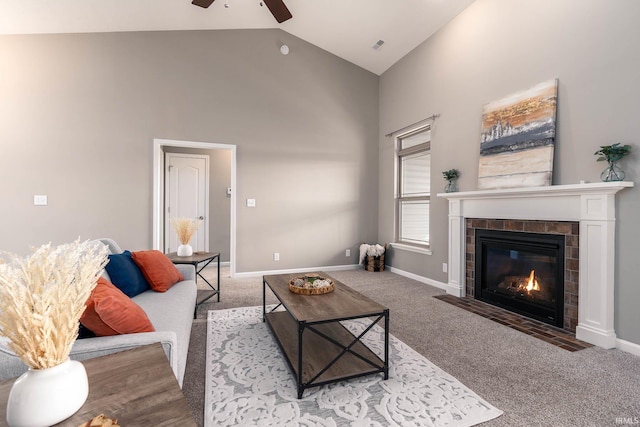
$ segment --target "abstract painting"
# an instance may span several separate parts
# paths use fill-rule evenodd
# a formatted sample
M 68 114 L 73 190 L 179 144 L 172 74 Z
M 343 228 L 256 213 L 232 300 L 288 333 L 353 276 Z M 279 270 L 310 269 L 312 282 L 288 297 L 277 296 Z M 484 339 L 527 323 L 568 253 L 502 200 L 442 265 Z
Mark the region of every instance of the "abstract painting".
M 555 139 L 557 94 L 558 80 L 553 79 L 537 85 L 527 90 L 516 93 L 499 100 L 491 102 L 483 106 L 478 185 L 478 189 L 494 189 L 541 186 L 551 185 Z

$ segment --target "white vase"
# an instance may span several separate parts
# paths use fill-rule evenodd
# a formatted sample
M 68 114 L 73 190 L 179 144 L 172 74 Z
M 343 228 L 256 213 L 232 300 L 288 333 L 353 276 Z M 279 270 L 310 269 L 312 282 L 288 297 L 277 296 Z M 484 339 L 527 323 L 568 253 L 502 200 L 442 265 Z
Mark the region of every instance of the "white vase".
M 52 368 L 42 369 L 30 369 L 19 377 L 14 383 L 10 392 L 7 404 L 6 417 L 10 427 L 38 427 L 50 426 L 68 418 L 80 409 L 88 397 L 88 381 L 86 371 L 82 363 L 72 360 L 68 360 Z
M 183 257 L 192 256 L 193 254 L 193 248 L 188 244 L 184 245 L 179 245 L 177 251 L 177 255 Z

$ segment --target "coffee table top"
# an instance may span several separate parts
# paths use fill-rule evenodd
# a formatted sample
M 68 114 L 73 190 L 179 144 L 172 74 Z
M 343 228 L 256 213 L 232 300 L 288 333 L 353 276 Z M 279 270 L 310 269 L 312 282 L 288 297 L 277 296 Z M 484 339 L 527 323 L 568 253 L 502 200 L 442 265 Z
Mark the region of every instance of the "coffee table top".
M 334 284 L 334 291 L 326 294 L 318 295 L 300 295 L 289 291 L 289 280 L 304 275 L 303 273 L 272 275 L 264 275 L 263 279 L 287 310 L 297 321 L 309 323 L 377 315 L 388 309 L 380 304 L 363 295 L 323 272 L 312 272 L 324 277 L 330 278 Z

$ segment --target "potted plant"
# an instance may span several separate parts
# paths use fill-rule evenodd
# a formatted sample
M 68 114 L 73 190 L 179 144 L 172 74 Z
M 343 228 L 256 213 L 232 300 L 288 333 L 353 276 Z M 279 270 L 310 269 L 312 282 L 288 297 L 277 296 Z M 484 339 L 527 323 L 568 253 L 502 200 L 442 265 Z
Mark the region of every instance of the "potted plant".
M 598 155 L 597 161 L 608 161 L 608 166 L 601 174 L 601 178 L 603 182 L 617 181 L 621 181 L 624 179 L 625 175 L 624 171 L 617 165 L 617 162 L 630 153 L 631 147 L 630 145 L 623 145 L 619 143 L 615 143 L 611 145 L 601 146 L 600 149 L 595 152 L 594 155 Z
M 9 339 L 8 346 L 30 368 L 12 385 L 7 404 L 7 421 L 9 425 L 47 426 L 55 424 L 69 417 L 82 406 L 88 395 L 88 383 L 86 371 L 80 362 L 68 359 L 71 349 L 77 337 L 79 320 L 85 309 L 85 304 L 96 285 L 98 278 L 107 262 L 107 247 L 88 241 L 83 243 L 77 242 L 53 247 L 49 244 L 34 249 L 31 255 L 24 257 L 12 254 L 0 254 L 0 335 Z
M 457 180 L 460 175 L 459 171 L 456 169 L 450 169 L 442 172 L 443 176 L 447 182 L 447 184 L 445 187 L 445 192 L 449 193 L 450 192 L 456 192 L 458 189 L 457 184 Z
M 180 217 L 175 217 L 170 219 L 170 221 L 176 232 L 180 244 L 177 250 L 177 256 L 193 256 L 193 249 L 190 244 L 191 239 L 199 227 L 203 220 L 199 219 Z

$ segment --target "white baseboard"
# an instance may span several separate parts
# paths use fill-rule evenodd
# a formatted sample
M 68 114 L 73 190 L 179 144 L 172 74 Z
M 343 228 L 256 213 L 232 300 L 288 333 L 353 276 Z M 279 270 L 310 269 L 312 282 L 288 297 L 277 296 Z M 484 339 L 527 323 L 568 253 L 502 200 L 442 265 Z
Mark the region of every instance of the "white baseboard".
M 422 276 L 417 275 L 394 267 L 387 267 L 390 272 L 412 279 L 422 283 L 424 283 L 446 291 L 450 287 L 445 283 L 441 282 Z
M 620 339 L 616 339 L 616 348 L 622 351 L 624 351 L 632 354 L 638 356 L 640 356 L 640 345 L 627 341 Z
M 579 323 L 576 327 L 576 338 L 578 339 L 605 349 L 609 349 L 616 348 L 616 339 L 615 332 L 611 331 L 606 331 L 595 328 L 589 325 Z
M 361 264 L 352 264 L 348 265 L 332 266 L 311 267 L 290 269 L 274 270 L 261 271 L 245 272 L 236 272 L 234 278 L 243 278 L 260 277 L 264 275 L 283 274 L 298 273 L 302 273 L 318 271 L 323 271 L 327 272 L 332 271 L 337 271 L 352 270 L 361 268 Z

